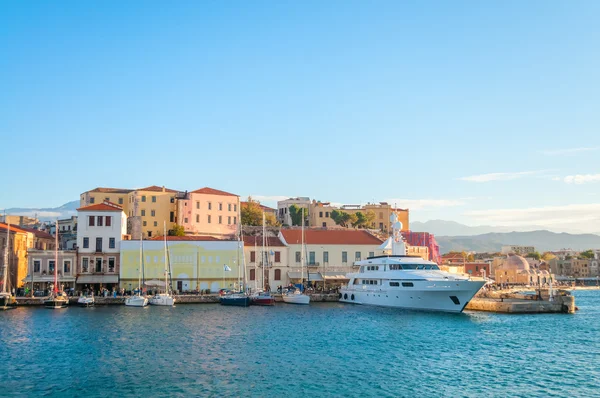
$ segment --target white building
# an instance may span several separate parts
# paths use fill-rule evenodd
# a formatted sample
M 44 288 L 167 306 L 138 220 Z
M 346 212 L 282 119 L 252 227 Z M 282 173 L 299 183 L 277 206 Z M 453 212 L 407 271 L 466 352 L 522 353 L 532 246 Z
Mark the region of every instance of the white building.
M 297 197 L 295 198 L 291 198 L 281 201 L 277 201 L 277 217 L 278 221 L 285 225 L 291 226 L 292 224 L 291 215 L 290 217 L 289 209 L 292 205 L 296 205 L 296 206 L 301 208 L 305 208 L 307 213 L 311 202 L 309 197 Z M 304 214 L 307 216 L 309 214 Z
M 502 248 L 501 253 L 506 255 L 509 254 L 513 253 L 518 255 L 523 256 L 527 254 L 535 252 L 535 248 L 531 246 L 509 245 L 505 245 L 507 246 L 502 246 Z
M 54 283 L 54 277 L 56 262 L 56 254 L 54 250 L 27 249 L 28 261 L 28 276 L 23 282 L 34 291 L 42 291 L 50 288 Z M 58 263 L 57 276 L 59 288 L 66 290 L 71 288 L 75 288 L 76 274 L 76 263 L 77 253 L 73 250 L 58 250 Z
M 127 227 L 127 218 L 121 207 L 108 201 L 84 207 L 78 209 L 77 246 L 79 253 L 78 275 L 77 282 L 78 288 L 82 289 L 90 287 L 97 291 L 101 288 L 111 289 L 117 286 L 119 277 L 120 251 L 121 240 L 130 238 L 126 235 Z
M 248 287 L 254 291 L 263 287 L 272 291 L 276 290 L 278 286 L 287 286 L 290 282 L 288 277 L 289 265 L 289 248 L 281 241 L 279 237 L 271 236 L 267 236 L 265 240 L 265 249 L 263 250 L 263 242 L 262 235 L 244 236 L 244 259 L 246 267 L 246 274 L 248 282 Z M 264 263 L 264 277 L 262 273 Z

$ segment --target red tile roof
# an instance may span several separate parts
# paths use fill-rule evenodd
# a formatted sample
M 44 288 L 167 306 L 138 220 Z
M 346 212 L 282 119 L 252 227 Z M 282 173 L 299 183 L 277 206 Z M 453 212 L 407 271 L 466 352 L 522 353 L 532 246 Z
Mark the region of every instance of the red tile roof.
M 55 239 L 55 237 L 43 231 L 35 229 L 22 227 L 18 227 L 21 229 L 27 232 L 33 233 L 36 237 L 40 238 L 49 239 Z
M 103 201 L 102 203 L 96 204 L 91 205 L 83 207 L 77 209 L 77 211 L 113 211 L 118 212 L 123 211 L 122 207 L 118 205 L 108 201 Z
M 98 187 L 88 192 L 92 192 L 111 193 L 128 193 L 134 191 L 131 189 L 114 188 L 102 187 Z
M 151 186 L 143 188 L 136 189 L 136 191 L 142 191 L 159 192 L 163 192 L 163 188 L 164 188 L 165 192 L 174 193 L 180 192 L 179 191 L 171 189 L 154 185 L 155 186 Z
M 243 236 L 244 245 L 253 247 L 255 246 L 262 247 L 262 236 Z M 277 237 L 266 237 L 266 242 L 269 247 L 273 247 L 278 246 L 282 247 L 286 245 Z
M 167 236 L 167 241 L 220 241 L 222 240 L 211 236 Z M 150 239 L 148 240 L 157 241 L 162 241 L 164 240 L 164 236 L 157 236 Z
M 234 196 L 239 197 L 239 195 L 237 195 L 223 191 L 207 187 L 204 187 L 191 192 L 192 193 L 210 194 L 213 195 L 230 196 Z
M 259 204 L 260 208 L 264 211 L 269 212 L 276 212 L 277 210 L 273 208 L 268 207 L 261 204 Z M 243 206 L 247 206 L 249 202 L 245 201 L 243 201 L 239 203 L 241 204 L 239 205 Z
M 9 230 L 13 232 L 18 232 L 23 233 L 28 232 L 30 231 L 26 231 L 20 227 L 14 225 L 10 225 Z M 0 222 L 0 228 L 4 230 L 6 232 L 8 225 L 8 224 Z
M 332 230 L 320 229 L 318 230 L 308 229 L 304 231 L 304 240 L 306 244 L 343 245 L 380 245 L 384 242 L 366 231 L 360 230 L 346 230 L 338 229 Z M 282 229 L 281 233 L 288 244 L 301 244 L 301 229 Z

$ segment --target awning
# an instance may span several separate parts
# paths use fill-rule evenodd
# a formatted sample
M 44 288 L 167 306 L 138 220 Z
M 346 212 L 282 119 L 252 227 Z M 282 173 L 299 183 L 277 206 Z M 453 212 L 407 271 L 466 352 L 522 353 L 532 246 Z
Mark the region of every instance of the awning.
M 310 273 L 309 276 L 310 276 L 309 279 L 311 282 L 314 281 L 323 281 L 323 279 L 320 273 Z
M 118 275 L 82 275 L 77 278 L 77 283 L 80 284 L 107 283 L 118 283 Z
M 54 282 L 54 276 L 52 275 L 43 275 L 41 276 L 35 276 L 33 277 L 33 281 L 34 283 L 43 282 Z M 75 276 L 71 276 L 61 277 L 59 275 L 58 279 L 59 283 L 62 282 L 75 282 Z M 22 282 L 25 283 L 31 283 L 32 280 L 31 275 L 29 275 L 23 279 Z
M 339 272 L 322 272 L 321 274 L 322 276 L 326 281 L 331 280 L 349 280 L 349 278 L 345 275 Z
M 288 277 L 291 279 L 302 279 L 301 272 L 296 272 L 288 271 Z M 306 279 L 307 275 L 305 271 L 303 274 L 304 279 Z

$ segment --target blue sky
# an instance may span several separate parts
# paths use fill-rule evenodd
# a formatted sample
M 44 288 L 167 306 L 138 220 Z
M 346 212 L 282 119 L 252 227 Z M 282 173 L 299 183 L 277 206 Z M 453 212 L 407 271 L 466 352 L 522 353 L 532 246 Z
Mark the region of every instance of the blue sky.
M 156 184 L 186 191 L 209 186 L 246 196 L 252 194 L 271 205 L 279 197 L 299 195 L 337 203 L 389 201 L 412 209 L 412 220 L 447 219 L 474 225 L 546 226 L 557 230 L 600 231 L 600 60 L 599 1 L 385 2 L 348 1 L 162 2 L 155 1 L 43 2 L 0 3 L 0 126 L 5 166 L 1 168 L 0 208 L 55 206 L 78 198 L 79 193 L 98 186 L 139 187 Z

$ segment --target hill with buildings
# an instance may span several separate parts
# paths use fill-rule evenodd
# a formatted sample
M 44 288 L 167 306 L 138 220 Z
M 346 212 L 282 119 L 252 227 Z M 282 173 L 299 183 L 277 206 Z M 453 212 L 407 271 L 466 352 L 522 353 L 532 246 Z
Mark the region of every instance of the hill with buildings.
M 536 230 L 538 231 L 498 233 L 491 233 L 469 236 L 436 236 L 437 243 L 439 244 L 441 253 L 446 253 L 450 251 L 499 252 L 503 245 L 513 245 L 534 246 L 538 252 L 557 250 L 564 248 L 569 248 L 575 250 L 600 249 L 600 235 L 590 234 L 581 234 L 557 233 L 545 230 Z
M 25 216 L 34 218 L 37 217 L 41 221 L 53 221 L 58 218 L 61 219 L 68 218 L 77 214 L 76 210 L 79 206 L 80 202 L 78 200 L 66 203 L 61 206 L 52 208 L 10 208 L 5 210 L 6 215 L 14 215 Z

